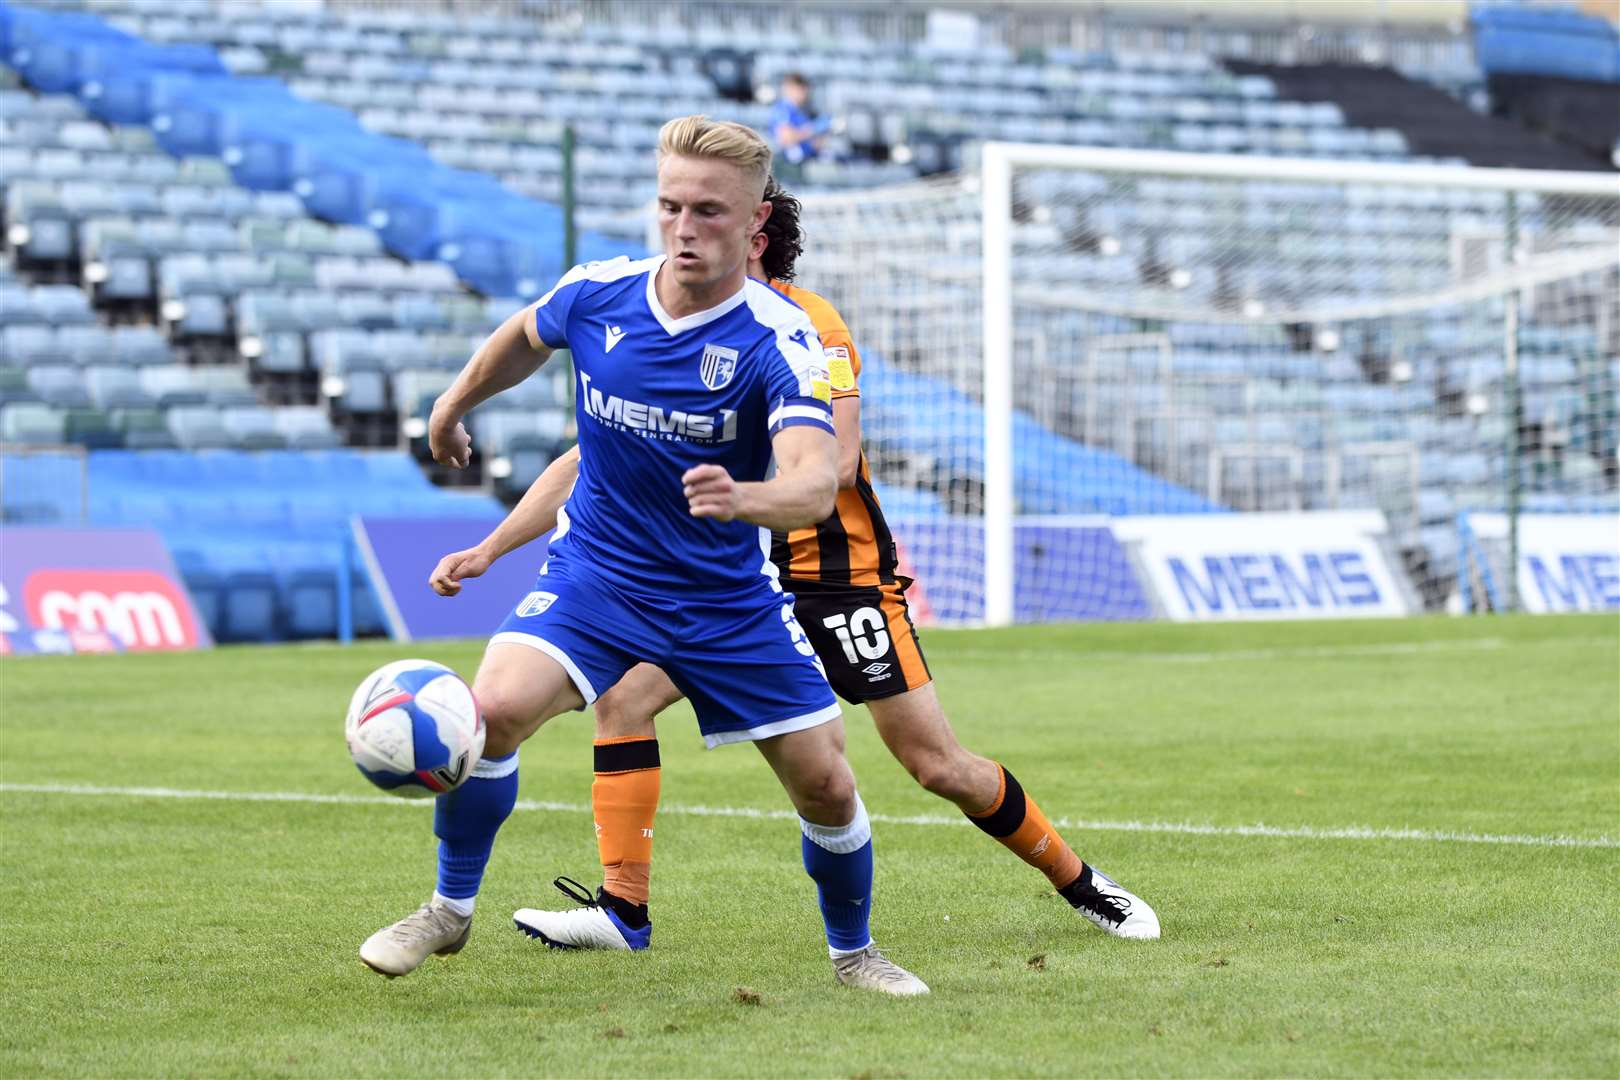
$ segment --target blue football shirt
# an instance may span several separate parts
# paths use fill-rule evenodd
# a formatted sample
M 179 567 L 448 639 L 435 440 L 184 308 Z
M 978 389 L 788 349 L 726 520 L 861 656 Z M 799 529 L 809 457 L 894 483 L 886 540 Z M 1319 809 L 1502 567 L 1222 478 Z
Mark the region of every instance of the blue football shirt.
M 795 128 L 803 128 L 815 124 L 814 118 L 806 111 L 785 98 L 779 98 L 772 107 L 768 124 L 774 143 L 776 128 L 783 123 Z M 799 163 L 819 156 L 814 140 L 801 142 L 790 146 L 777 146 L 779 153 L 790 162 Z
M 699 464 L 720 464 L 738 481 L 764 481 L 772 459 L 771 436 L 786 427 L 806 424 L 832 433 L 830 388 L 818 335 L 806 313 L 782 295 L 754 279 L 717 307 L 676 319 L 663 310 L 653 283 L 664 257 L 637 261 L 622 258 L 574 267 L 534 307 L 538 336 L 548 347 L 571 349 L 575 368 L 580 459 L 579 478 L 561 514 L 550 552 L 558 558 L 579 557 L 623 586 L 652 595 L 696 591 L 712 596 L 775 588 L 776 570 L 769 557 L 770 531 L 742 521 L 722 522 L 690 516 L 681 476 Z

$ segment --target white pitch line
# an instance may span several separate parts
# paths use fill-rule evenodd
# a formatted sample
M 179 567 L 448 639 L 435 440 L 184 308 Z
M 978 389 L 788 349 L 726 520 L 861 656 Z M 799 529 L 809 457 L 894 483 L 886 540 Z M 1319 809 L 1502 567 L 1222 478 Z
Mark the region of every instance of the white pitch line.
M 1432 653 L 1516 650 L 1552 645 L 1614 645 L 1617 639 L 1602 637 L 1563 638 L 1514 643 L 1496 636 L 1445 641 L 1372 643 L 1361 645 L 1333 645 L 1202 651 L 1164 651 L 1090 650 L 1080 647 L 1069 650 L 1033 649 L 978 650 L 971 645 L 959 648 L 946 644 L 938 650 L 952 660 L 965 659 L 999 662 L 1007 660 L 1059 660 L 1070 664 L 1102 661 L 1172 663 L 1209 663 L 1420 655 Z
M 1515 846 L 1620 849 L 1620 839 L 1512 834 L 1481 834 L 1464 832 L 1355 826 L 1339 827 L 1198 824 L 1194 823 L 1095 820 L 1059 818 L 1053 822 L 1056 828 L 1077 831 L 1106 831 L 1211 836 L 1259 837 L 1276 839 L 1392 841 L 1487 844 Z M 0 793 L 18 793 L 182 800 L 431 807 L 432 799 L 413 800 L 384 795 L 289 792 L 192 790 L 155 787 L 116 787 L 47 783 L 0 783 Z M 671 804 L 659 807 L 659 814 L 698 817 L 720 817 L 792 821 L 798 817 L 793 811 L 779 809 Z M 964 827 L 971 824 L 961 816 L 870 814 L 872 822 L 891 825 Z M 582 804 L 551 801 L 519 800 L 515 809 L 525 811 L 588 814 L 592 808 Z

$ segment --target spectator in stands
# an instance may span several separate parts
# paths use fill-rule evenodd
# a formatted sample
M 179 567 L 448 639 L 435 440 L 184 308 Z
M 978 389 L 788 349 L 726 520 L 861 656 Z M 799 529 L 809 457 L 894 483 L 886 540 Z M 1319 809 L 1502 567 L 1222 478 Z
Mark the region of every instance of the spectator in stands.
M 819 156 L 830 124 L 827 118 L 816 116 L 811 107 L 811 86 L 806 77 L 796 71 L 783 75 L 779 90 L 779 95 L 771 114 L 770 121 L 772 139 L 779 154 L 778 164 L 792 166 L 788 171 L 796 173 L 803 163 Z

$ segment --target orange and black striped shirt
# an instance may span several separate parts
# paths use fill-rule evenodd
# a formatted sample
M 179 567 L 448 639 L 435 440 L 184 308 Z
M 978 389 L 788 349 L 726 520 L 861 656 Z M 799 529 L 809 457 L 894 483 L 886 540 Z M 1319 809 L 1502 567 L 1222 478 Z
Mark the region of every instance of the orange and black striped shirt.
M 860 456 L 855 486 L 839 491 L 833 514 L 815 526 L 773 535 L 772 558 L 784 578 L 863 586 L 895 583 L 897 572 L 896 547 L 872 487 L 869 465 L 863 450 Z M 772 280 L 769 284 L 802 307 L 819 333 L 825 356 L 833 400 L 859 396 L 860 358 L 842 316 L 825 298 L 790 283 Z

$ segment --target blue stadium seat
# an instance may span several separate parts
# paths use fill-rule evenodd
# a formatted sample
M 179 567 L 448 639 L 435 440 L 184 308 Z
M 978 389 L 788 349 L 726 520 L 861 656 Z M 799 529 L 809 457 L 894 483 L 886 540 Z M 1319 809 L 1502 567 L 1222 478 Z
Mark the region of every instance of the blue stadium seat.
M 167 364 L 173 362 L 173 354 L 169 346 L 154 328 L 142 326 L 120 326 L 112 329 L 112 343 L 113 355 L 118 363 L 131 366 L 151 366 Z
M 2 354 L 0 356 L 0 405 L 16 402 L 37 402 L 37 397 L 28 387 L 27 373 L 24 369 L 8 366 Z
M 324 488 L 338 492 L 355 489 L 368 483 L 369 470 L 366 453 L 356 450 L 343 449 L 319 453 L 279 455 L 276 466 L 285 470 L 292 483 Z
M 61 193 L 52 185 L 14 184 L 7 190 L 6 215 L 9 225 L 7 238 L 15 255 L 27 260 L 38 262 L 55 262 L 69 260 L 74 253 L 73 211 L 65 205 Z M 43 169 L 31 168 L 38 175 Z
M 150 407 L 155 401 L 142 387 L 138 373 L 134 369 L 120 366 L 91 366 L 84 370 L 85 386 L 95 404 L 105 409 Z
M 48 326 L 24 325 L 9 325 L 0 331 L 0 352 L 11 366 L 27 367 L 70 363 L 72 359 L 65 346 L 61 343 L 55 330 Z
M 77 454 L 37 452 L 25 456 L 13 455 L 0 456 L 0 516 L 9 521 L 29 521 L 74 522 L 80 519 L 85 509 L 82 502 L 84 464 Z
M 287 445 L 286 438 L 277 427 L 272 409 L 252 405 L 227 408 L 220 413 L 221 425 L 229 435 L 235 445 L 251 450 L 283 448 Z
M 399 177 L 433 168 L 436 164 L 418 144 L 379 136 L 362 142 L 351 138 L 333 138 L 329 134 L 312 138 L 300 137 L 287 148 L 287 170 L 293 178 L 291 188 L 310 213 L 327 220 L 367 226 L 381 189 Z
M 399 453 L 379 453 L 363 455 L 367 476 L 377 488 L 399 493 L 407 497 L 413 492 L 437 491 L 422 471 L 408 455 Z
M 54 444 L 61 443 L 64 429 L 64 416 L 62 410 L 39 402 L 13 402 L 0 407 L 0 440 L 26 444 Z
M 440 370 L 407 369 L 393 374 L 391 399 L 395 410 L 402 418 L 416 416 L 426 417 L 431 409 L 432 402 L 453 383 L 455 376 L 452 372 Z
M 140 370 L 140 386 L 144 393 L 159 406 L 166 409 L 183 405 L 204 405 L 207 400 L 207 394 L 201 382 L 190 368 L 177 364 L 149 366 Z
M 393 310 L 394 322 L 401 330 L 428 331 L 449 329 L 449 319 L 444 309 L 430 297 L 419 294 L 406 294 L 395 298 Z
M 175 449 L 178 445 L 168 429 L 163 413 L 156 408 L 134 407 L 115 407 L 109 411 L 113 425 L 122 435 L 123 446 L 133 450 L 156 450 Z
M 179 82 L 200 76 L 224 76 L 226 69 L 213 49 L 203 45 L 181 43 L 164 45 L 143 43 L 114 49 L 85 49 L 79 60 L 79 98 L 93 115 L 109 123 L 144 124 L 151 119 L 152 94 L 150 84 L 153 79 L 163 77 Z
M 278 609 L 280 588 L 275 574 L 267 568 L 264 550 L 257 542 L 223 542 L 211 538 L 207 553 L 211 564 L 221 581 L 220 639 L 227 642 L 272 641 L 280 636 Z
M 395 325 L 393 305 L 387 296 L 376 292 L 362 292 L 339 297 L 337 303 L 339 313 L 336 325 L 342 327 L 350 327 L 368 331 L 388 329 Z
M 12 62 L 22 71 L 32 85 L 46 92 L 56 93 L 74 90 L 81 81 L 78 68 L 80 52 L 101 43 L 129 46 L 135 45 L 137 40 L 93 16 L 75 12 L 49 12 L 17 7 L 8 20 Z
M 199 616 L 208 627 L 211 635 L 217 640 L 225 640 L 224 611 L 224 580 L 212 567 L 205 555 L 195 548 L 176 547 L 173 536 L 167 538 L 178 570 Z
M 228 77 L 200 77 L 177 91 L 153 110 L 151 126 L 159 144 L 176 158 L 195 156 L 218 157 L 224 150 L 228 134 L 251 121 L 255 113 L 295 112 L 298 102 L 288 92 L 284 84 L 276 80 Z
M 79 289 L 71 286 L 49 285 L 35 287 L 33 293 L 35 309 L 42 314 L 46 322 L 58 326 L 75 326 L 95 323 L 95 316 L 84 293 Z
M 219 411 L 212 406 L 200 405 L 177 405 L 167 410 L 167 419 L 170 430 L 181 447 L 189 449 L 225 448 L 234 445 L 234 439 L 221 422 Z
M 42 324 L 44 320 L 41 314 L 35 310 L 32 295 L 26 287 L 8 284 L 0 284 L 0 327 L 7 329 L 22 326 Z
M 99 325 L 72 325 L 56 328 L 56 342 L 71 363 L 81 366 L 107 361 L 112 357 L 113 339 L 108 329 Z
M 29 385 L 39 399 L 47 404 L 65 409 L 91 405 L 91 399 L 79 371 L 74 367 L 67 365 L 38 365 L 28 371 Z

